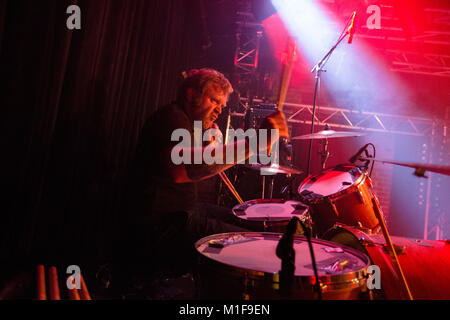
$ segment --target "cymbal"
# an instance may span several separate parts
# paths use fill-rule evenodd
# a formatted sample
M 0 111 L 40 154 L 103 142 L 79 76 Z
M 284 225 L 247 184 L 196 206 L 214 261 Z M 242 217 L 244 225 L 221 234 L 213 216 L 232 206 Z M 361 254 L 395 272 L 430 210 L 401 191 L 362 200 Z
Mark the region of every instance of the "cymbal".
M 405 162 L 401 162 L 389 160 L 372 158 L 366 157 L 360 157 L 359 159 L 363 161 L 375 161 L 408 167 L 416 169 L 416 175 L 424 176 L 425 171 L 428 171 L 442 174 L 446 175 L 450 175 L 450 166 L 445 166 L 429 164 L 413 163 Z
M 287 166 L 278 165 L 272 164 L 273 165 L 252 164 L 247 164 L 245 166 L 251 169 L 263 171 L 270 173 L 277 174 L 277 173 L 282 174 L 300 174 L 304 172 L 293 167 Z
M 316 133 L 315 133 L 293 137 L 292 140 L 301 140 L 322 139 L 337 138 L 348 137 L 354 137 L 366 135 L 364 133 L 352 132 L 339 131 L 329 130 L 323 130 Z

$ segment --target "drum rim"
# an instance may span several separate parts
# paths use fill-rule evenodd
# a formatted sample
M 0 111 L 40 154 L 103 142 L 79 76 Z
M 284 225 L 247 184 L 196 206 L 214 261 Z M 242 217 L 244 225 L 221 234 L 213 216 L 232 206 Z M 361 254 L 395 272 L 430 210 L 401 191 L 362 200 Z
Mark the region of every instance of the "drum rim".
M 201 245 L 210 240 L 222 237 L 228 237 L 236 235 L 247 235 L 255 237 L 271 237 L 281 239 L 282 233 L 266 232 L 230 232 L 211 235 L 200 239 L 194 245 L 197 252 L 200 257 L 208 262 L 208 267 L 215 267 L 220 271 L 244 277 L 247 280 L 256 280 L 256 282 L 272 281 L 272 286 L 275 290 L 279 288 L 279 272 L 272 273 L 263 271 L 253 270 L 221 262 L 207 256 L 198 250 Z M 336 290 L 349 289 L 357 288 L 363 286 L 367 277 L 367 269 L 371 263 L 370 258 L 365 254 L 355 249 L 329 241 L 321 239 L 312 239 L 313 243 L 325 244 L 331 247 L 339 247 L 359 258 L 366 264 L 360 269 L 345 273 L 330 275 L 319 275 L 319 281 L 323 292 L 328 292 Z M 314 288 L 315 279 L 314 275 L 308 276 L 302 276 L 294 275 L 294 283 L 300 283 L 305 287 Z M 306 236 L 294 235 L 294 240 L 296 239 L 307 242 Z M 246 281 L 248 285 L 255 287 L 259 285 L 251 281 Z

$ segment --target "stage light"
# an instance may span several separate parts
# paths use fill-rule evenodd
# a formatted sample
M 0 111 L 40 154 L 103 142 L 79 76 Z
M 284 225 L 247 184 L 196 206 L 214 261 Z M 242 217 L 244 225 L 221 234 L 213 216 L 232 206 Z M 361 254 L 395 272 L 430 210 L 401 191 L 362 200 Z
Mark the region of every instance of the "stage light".
M 341 107 L 374 111 L 392 111 L 396 106 L 400 111 L 407 105 L 409 109 L 407 90 L 389 69 L 389 67 L 365 42 L 358 38 L 358 29 L 351 45 L 346 40 L 341 42 L 325 65 L 326 73 L 321 74 L 322 83 L 332 95 L 335 100 Z M 285 27 L 285 33 L 289 33 L 297 42 L 300 55 L 304 60 L 303 72 L 311 69 L 317 62 L 321 60 L 337 41 L 339 37 L 348 28 L 352 15 L 352 11 L 341 21 L 318 1 L 310 0 L 297 1 L 293 0 L 271 0 Z M 367 16 L 367 12 L 357 12 L 358 25 L 363 24 Z M 273 16 L 264 25 L 267 29 L 278 18 Z M 280 37 L 280 31 L 275 34 L 268 31 L 272 35 L 272 41 L 278 41 L 274 37 Z M 312 82 L 315 75 L 311 75 Z

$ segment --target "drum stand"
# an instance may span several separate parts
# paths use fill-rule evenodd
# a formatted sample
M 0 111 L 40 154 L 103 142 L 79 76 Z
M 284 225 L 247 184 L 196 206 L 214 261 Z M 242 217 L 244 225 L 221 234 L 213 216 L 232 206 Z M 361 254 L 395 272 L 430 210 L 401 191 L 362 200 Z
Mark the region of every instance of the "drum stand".
M 401 277 L 401 281 L 403 286 L 407 293 L 409 300 L 414 300 L 410 290 L 403 272 L 396 253 L 394 246 L 392 242 L 385 223 L 383 214 L 377 198 L 374 194 L 372 200 L 372 201 L 375 214 L 379 221 L 380 222 L 380 226 L 387 244 L 392 254 L 393 259 L 398 271 L 399 271 Z
M 320 152 L 321 157 L 321 161 L 322 169 L 324 170 L 326 166 L 326 163 L 330 155 L 330 153 L 328 150 L 328 140 L 329 139 L 325 138 L 323 144 L 323 150 L 324 151 Z M 326 128 L 329 126 L 327 125 L 326 125 Z
M 269 198 L 267 199 L 272 199 L 273 195 L 274 180 L 274 176 L 271 176 L 270 179 L 269 194 Z M 262 182 L 262 199 L 265 199 L 265 189 L 266 179 L 266 175 L 263 175 Z

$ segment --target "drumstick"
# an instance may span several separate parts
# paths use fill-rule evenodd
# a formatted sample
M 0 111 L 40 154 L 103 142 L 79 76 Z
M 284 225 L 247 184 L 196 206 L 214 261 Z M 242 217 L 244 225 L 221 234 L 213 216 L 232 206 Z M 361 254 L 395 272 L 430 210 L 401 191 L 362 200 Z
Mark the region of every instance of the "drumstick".
M 50 300 L 60 300 L 60 293 L 58 281 L 57 270 L 55 266 L 51 266 L 49 269 L 48 275 L 49 279 L 49 290 Z
M 68 287 L 68 295 L 70 300 L 81 300 L 80 295 L 76 287 L 74 285 L 73 288 L 69 288 L 69 285 Z M 70 284 L 71 283 L 73 284 L 75 281 L 74 277 L 69 275 L 68 280 L 70 279 Z M 69 281 L 67 282 L 68 284 L 69 282 Z
M 286 97 L 289 85 L 291 76 L 293 63 L 296 59 L 296 50 L 297 50 L 295 42 L 290 36 L 287 41 L 286 63 L 283 68 L 282 78 L 281 82 L 279 95 L 279 99 L 277 107 L 280 112 L 282 111 Z M 271 145 L 267 151 L 267 155 L 271 157 Z M 277 155 L 273 156 L 276 157 Z
M 84 279 L 80 273 L 81 287 L 80 294 L 81 300 L 91 300 L 91 297 L 89 293 L 85 282 Z
M 223 181 L 224 182 L 235 197 L 239 203 L 243 203 L 243 201 L 242 199 L 237 192 L 233 186 L 224 172 L 220 172 L 219 175 Z
M 36 292 L 38 301 L 39 300 L 47 300 L 46 292 L 45 275 L 45 269 L 43 265 L 38 265 L 36 271 L 36 278 L 37 292 Z
M 381 228 L 386 241 L 389 247 L 393 257 L 394 262 L 399 272 L 401 277 L 401 281 L 407 292 L 409 300 L 413 300 L 413 297 L 410 290 L 405 277 L 399 261 L 394 247 L 388 232 L 379 204 L 378 200 L 376 196 L 373 196 L 372 200 L 374 208 L 375 213 L 380 223 Z
M 222 179 L 227 186 L 235 197 L 239 203 L 243 203 L 243 201 L 242 199 L 237 192 L 229 180 L 224 172 L 219 173 L 219 174 Z
M 287 43 L 286 63 L 283 69 L 282 79 L 281 81 L 279 97 L 278 106 L 277 106 L 279 111 L 282 111 L 283 107 L 286 97 L 290 81 L 293 63 L 296 59 L 296 45 L 294 40 L 290 36 Z

